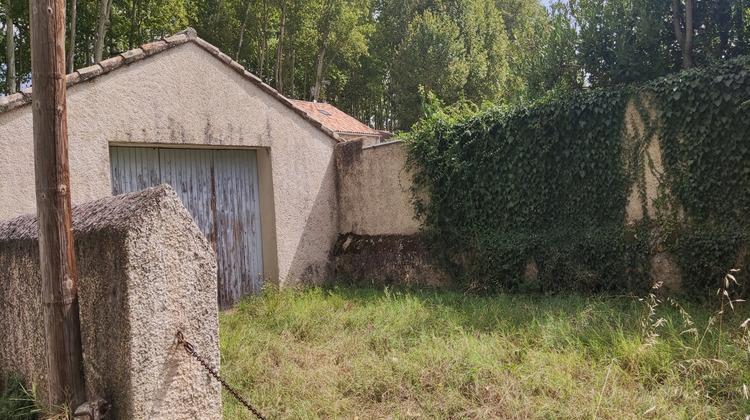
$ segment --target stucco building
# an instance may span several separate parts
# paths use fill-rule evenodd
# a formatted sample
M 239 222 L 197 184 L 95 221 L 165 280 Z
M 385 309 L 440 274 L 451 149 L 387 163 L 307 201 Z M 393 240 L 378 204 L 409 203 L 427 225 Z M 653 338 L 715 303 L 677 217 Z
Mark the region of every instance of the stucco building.
M 316 284 L 334 276 L 332 250 L 339 234 L 335 147 L 341 138 L 216 48 L 202 40 L 190 29 L 167 39 L 139 47 L 67 76 L 67 98 L 72 200 L 74 204 L 170 182 L 218 254 L 219 302 L 223 308 L 230 305 L 246 292 L 258 291 L 262 282 L 269 279 L 282 285 L 297 281 Z M 35 211 L 34 160 L 30 88 L 0 99 L 0 220 Z

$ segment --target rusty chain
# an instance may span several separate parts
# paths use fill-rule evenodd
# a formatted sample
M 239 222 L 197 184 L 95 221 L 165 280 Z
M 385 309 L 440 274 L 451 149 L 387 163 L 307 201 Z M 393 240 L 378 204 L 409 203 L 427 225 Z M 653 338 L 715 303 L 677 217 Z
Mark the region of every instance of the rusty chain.
M 248 402 L 224 380 L 219 375 L 214 368 L 198 355 L 191 343 L 188 342 L 184 337 L 181 331 L 177 331 L 177 335 L 178 343 L 182 345 L 188 353 L 198 360 L 201 364 L 215 379 L 219 381 L 224 388 L 228 391 L 260 420 L 267 420 L 264 416 Z

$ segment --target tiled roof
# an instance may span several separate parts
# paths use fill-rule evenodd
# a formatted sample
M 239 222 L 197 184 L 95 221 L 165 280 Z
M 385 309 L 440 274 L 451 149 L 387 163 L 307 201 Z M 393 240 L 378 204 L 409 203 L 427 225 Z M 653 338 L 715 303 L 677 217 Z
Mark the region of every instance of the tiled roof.
M 66 86 L 69 87 L 92 79 L 121 67 L 125 66 L 188 42 L 194 43 L 250 81 L 266 93 L 274 97 L 288 108 L 299 115 L 320 130 L 337 141 L 343 140 L 335 132 L 295 105 L 292 101 L 280 94 L 276 90 L 265 83 L 255 75 L 245 70 L 245 68 L 215 47 L 197 36 L 196 31 L 192 28 L 189 28 L 163 40 L 143 45 L 137 48 L 107 59 L 88 67 L 80 69 L 66 76 Z M 0 114 L 5 112 L 31 103 L 32 95 L 32 87 L 28 87 L 15 94 L 0 97 Z
M 369 127 L 353 117 L 347 114 L 330 104 L 326 103 L 312 102 L 292 100 L 292 104 L 305 111 L 308 115 L 317 120 L 332 131 L 342 134 L 358 134 L 372 136 L 380 136 L 379 132 Z

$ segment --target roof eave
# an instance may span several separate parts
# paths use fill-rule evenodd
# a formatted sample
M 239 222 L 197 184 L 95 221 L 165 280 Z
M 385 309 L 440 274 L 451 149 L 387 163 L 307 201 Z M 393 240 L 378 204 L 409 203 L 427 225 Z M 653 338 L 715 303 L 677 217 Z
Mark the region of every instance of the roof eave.
M 382 134 L 376 133 L 370 133 L 352 132 L 338 131 L 334 131 L 339 135 L 348 135 L 357 136 L 376 137 L 380 137 L 381 135 Z

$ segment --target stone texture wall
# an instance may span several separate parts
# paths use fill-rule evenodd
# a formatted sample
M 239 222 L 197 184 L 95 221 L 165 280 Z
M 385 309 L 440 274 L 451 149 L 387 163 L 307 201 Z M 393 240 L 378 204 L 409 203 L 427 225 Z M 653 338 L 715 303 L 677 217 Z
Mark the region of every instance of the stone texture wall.
M 351 234 L 340 235 L 335 252 L 335 257 L 337 276 L 342 279 L 349 279 L 361 281 L 368 281 L 380 284 L 391 284 L 415 286 L 437 287 L 450 285 L 452 281 L 449 275 L 435 264 L 427 247 L 419 234 L 405 235 L 359 235 Z
M 339 181 L 339 234 L 353 233 L 359 235 L 412 235 L 419 232 L 420 222 L 414 218 L 414 211 L 411 201 L 411 174 L 405 171 L 407 151 L 401 140 L 364 147 L 362 139 L 338 144 L 336 153 Z
M 339 144 L 336 151 L 336 158 L 338 170 L 339 204 L 339 237 L 335 249 L 336 276 L 369 280 L 381 283 L 438 286 L 450 283 L 450 277 L 433 263 L 431 256 L 419 233 L 420 222 L 414 218 L 414 210 L 411 203 L 411 174 L 404 170 L 407 152 L 401 140 L 363 147 L 364 138 Z
M 73 207 L 73 216 L 86 389 L 87 397 L 101 396 L 113 404 L 109 419 L 174 419 L 221 418 L 221 387 L 176 342 L 176 331 L 181 330 L 199 353 L 214 366 L 219 367 L 217 287 L 215 258 L 209 245 L 171 187 L 164 185 L 136 193 L 106 198 Z M 46 394 L 47 382 L 44 331 L 35 215 L 27 215 L 0 222 L 0 332 L 0 374 L 16 373 L 35 383 L 42 396 Z

